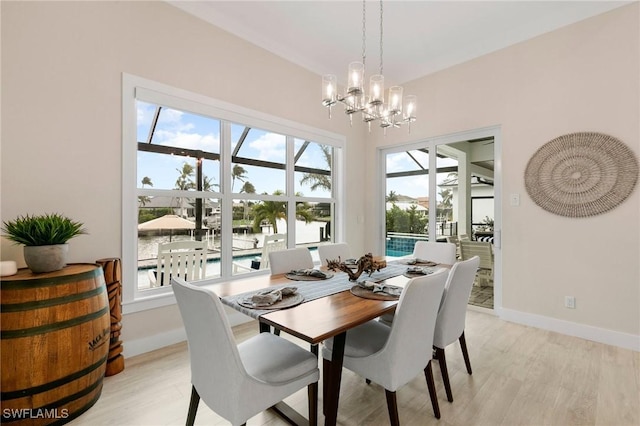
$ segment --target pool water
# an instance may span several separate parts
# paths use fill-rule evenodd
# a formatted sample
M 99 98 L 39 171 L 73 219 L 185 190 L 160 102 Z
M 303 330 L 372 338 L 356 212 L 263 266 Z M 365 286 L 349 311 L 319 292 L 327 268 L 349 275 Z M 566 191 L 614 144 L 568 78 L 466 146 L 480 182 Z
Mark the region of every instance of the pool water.
M 416 241 L 422 241 L 426 240 L 427 236 L 404 236 L 406 235 L 398 236 L 394 235 L 392 236 L 388 236 L 386 240 L 385 254 L 388 256 L 398 257 L 410 255 L 413 253 L 414 248 Z
M 386 256 L 396 257 L 400 257 L 408 255 L 411 255 L 413 252 L 413 250 L 409 251 L 399 250 L 395 250 L 387 249 L 386 252 Z

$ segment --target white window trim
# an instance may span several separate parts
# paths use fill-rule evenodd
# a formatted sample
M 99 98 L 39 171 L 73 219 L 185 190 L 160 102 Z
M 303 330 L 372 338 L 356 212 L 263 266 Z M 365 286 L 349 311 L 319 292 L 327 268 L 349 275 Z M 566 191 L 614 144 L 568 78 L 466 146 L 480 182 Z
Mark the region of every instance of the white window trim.
M 338 241 L 344 234 L 344 175 L 344 156 L 346 144 L 346 136 L 319 129 L 215 99 L 209 97 L 129 74 L 123 72 L 122 79 L 122 255 L 123 290 L 122 299 L 124 314 L 176 304 L 173 293 L 169 288 L 158 291 L 141 291 L 137 289 L 137 220 L 137 135 L 136 100 L 140 99 L 144 101 L 166 105 L 183 110 L 274 132 L 339 148 L 334 156 L 332 195 L 330 199 L 318 198 L 319 201 L 332 201 L 335 206 L 334 216 L 338 219 L 335 231 Z M 231 189 L 225 170 L 230 169 L 230 161 L 224 153 L 231 148 L 221 142 L 221 184 L 224 188 Z M 221 194 L 206 193 L 205 196 L 220 198 L 224 206 L 240 195 L 225 191 Z M 226 269 L 223 264 L 221 273 L 224 278 L 207 280 L 208 283 L 243 279 L 243 277 L 229 277 L 230 264 Z M 314 197 L 295 198 L 293 192 L 287 192 L 289 201 L 301 200 L 314 202 Z M 294 185 L 293 176 L 287 178 L 287 191 Z M 295 202 L 289 202 L 289 209 L 295 217 Z M 200 196 L 204 193 L 189 191 L 189 197 Z M 293 154 L 288 152 L 287 170 L 293 167 L 289 160 Z M 270 198 L 252 193 L 253 198 Z M 230 131 L 223 126 L 220 133 Z M 290 241 L 291 246 L 296 242 Z

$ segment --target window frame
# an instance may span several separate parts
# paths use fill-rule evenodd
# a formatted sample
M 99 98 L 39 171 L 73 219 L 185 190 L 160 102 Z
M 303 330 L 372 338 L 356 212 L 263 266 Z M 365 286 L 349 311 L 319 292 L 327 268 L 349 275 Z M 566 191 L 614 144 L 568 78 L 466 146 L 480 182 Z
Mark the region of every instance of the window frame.
M 340 240 L 344 232 L 344 156 L 347 137 L 302 124 L 150 80 L 123 72 L 122 77 L 122 267 L 122 301 L 124 314 L 175 304 L 175 298 L 170 288 L 155 290 L 139 290 L 137 284 L 137 232 L 138 196 L 163 191 L 138 188 L 137 175 L 137 155 L 138 151 L 136 101 L 141 100 L 220 120 L 220 192 L 187 190 L 184 195 L 193 198 L 218 198 L 222 206 L 221 219 L 223 238 L 231 236 L 232 200 L 246 197 L 255 200 L 265 200 L 274 199 L 273 195 L 231 193 L 231 122 L 285 135 L 287 141 L 286 172 L 286 195 L 275 198 L 288 203 L 288 217 L 295 217 L 296 202 L 331 202 L 334 207 L 334 239 Z M 334 147 L 332 175 L 332 193 L 330 198 L 296 196 L 294 190 L 295 186 L 294 155 L 296 137 Z M 232 276 L 232 252 L 230 244 L 222 244 L 221 258 L 229 260 L 221 263 L 221 277 L 204 280 L 208 284 L 246 279 L 250 274 Z M 295 247 L 295 221 L 287 221 L 288 247 Z M 173 194 L 175 190 L 166 190 Z

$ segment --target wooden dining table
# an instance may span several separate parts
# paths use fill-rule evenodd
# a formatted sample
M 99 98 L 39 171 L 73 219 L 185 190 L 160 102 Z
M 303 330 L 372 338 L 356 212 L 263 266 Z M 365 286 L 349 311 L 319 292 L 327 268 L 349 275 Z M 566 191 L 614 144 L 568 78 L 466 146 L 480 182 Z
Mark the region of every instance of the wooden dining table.
M 386 313 L 394 311 L 398 300 L 378 300 L 360 297 L 353 294 L 348 290 L 340 292 L 302 303 L 290 308 L 266 312 L 259 316 L 260 331 L 267 331 L 272 327 L 294 336 L 312 345 L 313 351 L 317 354 L 317 345 L 330 338 L 334 339 L 330 371 L 325 373 L 324 393 L 325 397 L 324 403 L 325 425 L 336 425 L 346 332 L 350 329 L 376 318 Z M 288 280 L 283 273 L 279 275 L 262 275 L 241 280 L 206 285 L 221 298 L 283 285 L 295 285 L 295 281 Z M 290 421 L 300 425 L 302 417 L 280 403 L 275 409 Z M 383 283 L 403 287 L 410 279 L 401 275 L 386 279 Z M 317 281 L 318 285 L 322 285 L 322 281 Z

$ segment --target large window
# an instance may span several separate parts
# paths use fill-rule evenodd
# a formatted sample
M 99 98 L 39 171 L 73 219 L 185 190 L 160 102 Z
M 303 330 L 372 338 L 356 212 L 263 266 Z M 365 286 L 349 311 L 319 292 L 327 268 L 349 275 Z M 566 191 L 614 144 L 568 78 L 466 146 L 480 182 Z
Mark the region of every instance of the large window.
M 171 289 L 159 284 L 157 266 L 158 251 L 163 243 L 190 240 L 204 242 L 207 252 L 206 279 L 227 281 L 237 275 L 260 271 L 260 258 L 264 237 L 275 233 L 284 234 L 288 247 L 307 246 L 313 251 L 318 244 L 335 239 L 334 231 L 340 229 L 340 208 L 334 186 L 338 181 L 342 138 L 284 120 L 218 102 L 214 100 L 131 76 L 125 76 L 123 83 L 123 262 L 124 282 L 133 284 L 124 289 L 124 300 L 155 299 L 171 295 Z

